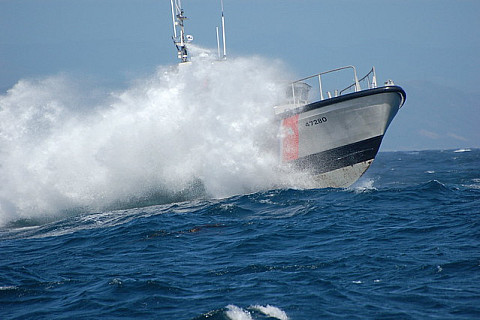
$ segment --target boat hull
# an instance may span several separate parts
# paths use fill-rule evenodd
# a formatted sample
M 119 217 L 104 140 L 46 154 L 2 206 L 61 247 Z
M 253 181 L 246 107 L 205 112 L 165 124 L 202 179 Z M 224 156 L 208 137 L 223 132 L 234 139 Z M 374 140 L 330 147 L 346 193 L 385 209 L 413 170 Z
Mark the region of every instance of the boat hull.
M 360 178 L 373 161 L 378 151 L 387 128 L 405 101 L 405 92 L 399 86 L 389 86 L 357 92 L 309 104 L 302 107 L 286 111 L 279 115 L 281 119 L 281 153 L 282 161 L 292 165 L 298 169 L 309 171 L 314 177 L 318 187 L 348 187 Z

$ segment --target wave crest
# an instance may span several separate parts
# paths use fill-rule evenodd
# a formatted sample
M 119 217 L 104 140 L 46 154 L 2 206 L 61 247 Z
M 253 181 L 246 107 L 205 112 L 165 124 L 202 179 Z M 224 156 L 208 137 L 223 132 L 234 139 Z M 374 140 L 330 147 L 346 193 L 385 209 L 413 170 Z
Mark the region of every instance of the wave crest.
M 157 202 L 159 193 L 173 199 L 180 194 L 186 199 L 203 195 L 222 197 L 291 184 L 293 178 L 286 173 L 278 173 L 276 131 L 271 108 L 283 93 L 285 71 L 281 64 L 257 58 L 238 58 L 216 63 L 209 55 L 204 55 L 194 63 L 175 67 L 159 67 L 153 76 L 136 81 L 130 88 L 105 95 L 98 94 L 103 90 L 92 90 L 64 75 L 37 80 L 21 80 L 4 95 L 0 96 L 0 175 L 3 183 L 0 189 L 0 226 L 12 220 L 56 214 L 74 209 L 87 210 L 99 210 L 115 207 L 125 202 L 139 202 L 153 194 Z

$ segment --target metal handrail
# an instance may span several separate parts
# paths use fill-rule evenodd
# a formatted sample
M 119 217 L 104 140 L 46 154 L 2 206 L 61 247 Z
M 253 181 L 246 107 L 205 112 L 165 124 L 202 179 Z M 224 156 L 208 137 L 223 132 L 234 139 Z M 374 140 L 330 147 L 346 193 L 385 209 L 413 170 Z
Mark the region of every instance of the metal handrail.
M 360 83 L 366 79 L 368 79 L 367 84 L 368 89 L 375 88 L 377 87 L 377 83 L 376 76 L 375 67 L 372 67 L 372 68 L 364 77 L 357 81 Z M 351 89 L 352 87 L 357 85 L 357 82 L 356 82 L 345 88 L 340 91 L 340 95 L 341 95 L 346 91 Z M 370 75 L 372 75 L 372 79 L 370 82 Z M 357 91 L 359 90 L 355 90 L 355 92 Z
M 320 96 L 320 100 L 324 100 L 324 98 L 322 86 L 322 81 L 321 76 L 327 74 L 347 69 L 351 69 L 353 70 L 355 83 L 354 84 L 355 88 L 355 92 L 359 91 L 361 90 L 357 75 L 356 69 L 354 66 L 351 65 L 329 70 L 307 77 L 292 82 L 292 86 L 293 100 L 296 105 L 294 86 L 295 83 L 303 82 L 310 79 L 317 77 L 318 77 L 319 90 Z
M 322 86 L 322 80 L 321 76 L 327 74 L 347 69 L 352 69 L 354 74 L 354 83 L 339 92 L 335 89 L 335 96 L 342 95 L 345 91 L 349 90 L 353 87 L 356 93 L 357 92 L 362 90 L 360 84 L 363 81 L 368 78 L 369 81 L 367 83 L 368 88 L 376 88 L 377 86 L 375 68 L 373 67 L 362 79 L 358 80 L 356 69 L 353 65 L 346 66 L 326 71 L 307 77 L 297 80 L 291 83 L 292 89 L 292 94 L 293 102 L 295 105 L 299 104 L 304 101 L 299 98 L 301 97 L 296 97 L 295 92 L 295 83 L 303 83 L 307 80 L 312 79 L 318 77 L 319 92 L 320 96 L 320 100 L 325 100 Z M 329 98 L 331 97 L 331 93 L 327 92 Z M 370 75 L 372 75 L 372 79 L 370 82 Z

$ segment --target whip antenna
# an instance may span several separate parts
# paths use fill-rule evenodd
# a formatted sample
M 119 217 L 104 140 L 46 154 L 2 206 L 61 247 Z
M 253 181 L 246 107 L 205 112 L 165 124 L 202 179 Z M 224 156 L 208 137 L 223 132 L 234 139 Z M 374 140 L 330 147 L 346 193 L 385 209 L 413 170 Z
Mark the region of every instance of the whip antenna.
M 224 9 L 223 0 L 221 0 L 221 11 L 222 28 L 223 52 L 223 59 L 226 59 L 226 41 L 225 24 Z

